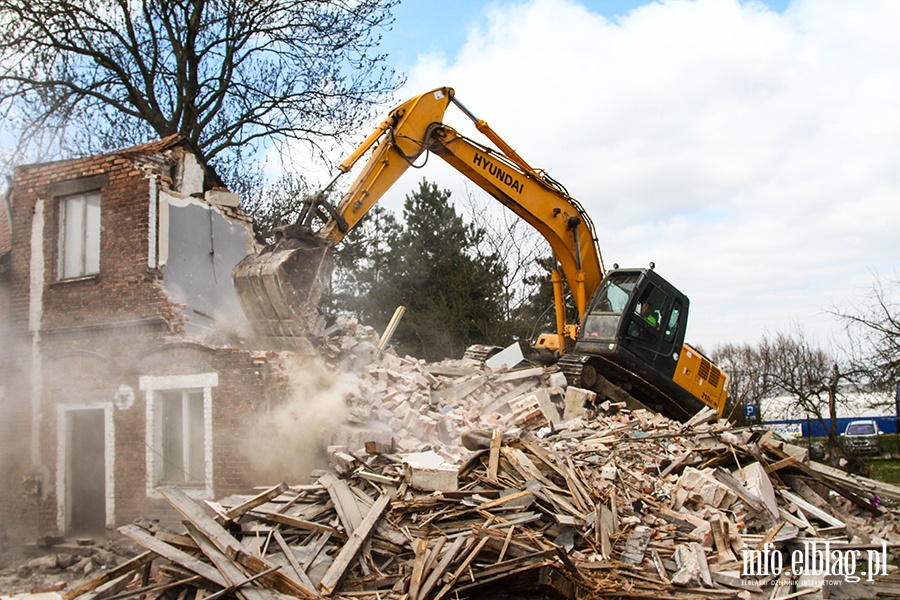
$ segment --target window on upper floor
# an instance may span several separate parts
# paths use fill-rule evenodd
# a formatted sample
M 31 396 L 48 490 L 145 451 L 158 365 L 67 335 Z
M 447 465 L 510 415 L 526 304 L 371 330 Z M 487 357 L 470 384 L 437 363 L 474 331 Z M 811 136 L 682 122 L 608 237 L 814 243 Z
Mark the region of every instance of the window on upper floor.
M 100 192 L 92 192 L 68 196 L 59 199 L 59 228 L 58 279 L 69 279 L 98 274 L 100 269 L 100 233 L 101 229 L 100 210 Z

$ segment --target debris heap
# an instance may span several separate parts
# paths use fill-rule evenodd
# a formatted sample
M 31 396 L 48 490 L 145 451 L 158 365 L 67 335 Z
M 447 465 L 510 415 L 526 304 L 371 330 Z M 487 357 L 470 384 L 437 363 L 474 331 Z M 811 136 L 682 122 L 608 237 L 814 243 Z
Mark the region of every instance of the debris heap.
M 592 393 L 550 385 L 551 370 L 528 368 L 495 373 L 460 364 L 427 365 L 393 357 L 378 362 L 365 377 L 376 403 L 358 395 L 355 443 L 330 447 L 331 465 L 307 485 L 280 484 L 247 496 L 235 496 L 201 504 L 176 487 L 160 488 L 160 492 L 183 517 L 184 531 L 170 531 L 147 519 L 119 530 L 147 551 L 64 594 L 65 600 L 143 594 L 217 598 L 229 593 L 250 600 L 291 596 L 421 600 L 447 598 L 748 598 L 900 595 L 900 587 L 887 562 L 899 538 L 893 505 L 900 500 L 900 488 L 856 477 L 808 461 L 806 450 L 776 439 L 771 432 L 734 430 L 712 411 L 701 411 L 685 425 L 644 410 L 631 411 L 610 402 L 584 408 Z M 366 439 L 373 419 L 398 419 L 391 427 L 401 440 Z M 410 441 L 415 430 L 425 433 L 426 444 Z

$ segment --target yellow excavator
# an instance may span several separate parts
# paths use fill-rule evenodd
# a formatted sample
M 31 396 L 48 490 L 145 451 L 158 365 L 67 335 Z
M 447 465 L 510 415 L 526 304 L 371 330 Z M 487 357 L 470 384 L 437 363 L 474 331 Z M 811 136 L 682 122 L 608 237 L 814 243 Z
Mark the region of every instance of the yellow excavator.
M 694 348 L 684 343 L 689 299 L 650 268 L 605 270 L 592 221 L 578 201 L 544 171 L 531 167 L 519 154 L 457 99 L 452 88 L 444 87 L 416 96 L 394 108 L 386 119 L 338 166 L 339 172 L 322 191 L 306 199 L 297 223 L 277 230 L 276 239 L 258 254 L 246 257 L 234 269 L 233 280 L 244 312 L 256 330 L 267 337 L 288 340 L 309 340 L 322 325 L 317 302 L 328 286 L 333 265 L 331 251 L 417 160 L 431 151 L 535 228 L 549 243 L 559 267 L 552 272 L 557 332 L 539 337 L 538 345 L 555 355 L 570 384 L 596 391 L 600 398 L 623 399 L 633 406 L 645 406 L 684 422 L 706 405 L 723 414 L 729 378 Z M 460 109 L 495 148 L 470 140 L 442 121 L 450 103 Z M 362 170 L 336 207 L 328 203 L 324 194 L 368 152 L 372 151 Z M 579 322 L 567 325 L 563 279 L 570 289 Z

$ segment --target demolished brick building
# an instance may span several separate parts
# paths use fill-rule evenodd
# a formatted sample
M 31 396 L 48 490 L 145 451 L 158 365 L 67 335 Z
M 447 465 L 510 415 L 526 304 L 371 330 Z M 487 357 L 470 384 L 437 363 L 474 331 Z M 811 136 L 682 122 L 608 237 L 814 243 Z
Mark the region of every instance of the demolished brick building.
M 220 179 L 185 138 L 174 137 L 98 156 L 16 167 L 0 218 L 0 369 L 0 436 L 3 446 L 0 468 L 0 523 L 7 532 L 30 536 L 96 534 L 145 514 L 165 513 L 165 503 L 154 488 L 165 482 L 180 485 L 196 498 L 214 498 L 251 485 L 239 441 L 233 433 L 247 415 L 267 402 L 273 356 L 238 349 L 219 325 L 239 327 L 242 318 L 230 277 L 232 268 L 254 244 L 236 196 L 225 191 Z

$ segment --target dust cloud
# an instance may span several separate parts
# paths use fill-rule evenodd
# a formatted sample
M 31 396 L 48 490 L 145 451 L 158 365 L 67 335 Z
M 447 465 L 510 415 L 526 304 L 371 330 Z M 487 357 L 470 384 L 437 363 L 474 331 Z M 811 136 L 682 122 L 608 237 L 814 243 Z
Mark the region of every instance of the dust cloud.
M 327 456 L 325 452 L 333 431 L 338 428 L 347 416 L 347 398 L 359 393 L 360 379 L 352 373 L 330 371 L 319 358 L 302 358 L 286 353 L 285 370 L 289 384 L 285 400 L 261 414 L 245 435 L 247 454 L 254 476 L 264 481 L 298 483 L 309 482 L 311 470 L 327 467 Z

